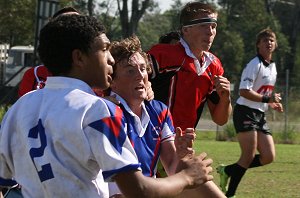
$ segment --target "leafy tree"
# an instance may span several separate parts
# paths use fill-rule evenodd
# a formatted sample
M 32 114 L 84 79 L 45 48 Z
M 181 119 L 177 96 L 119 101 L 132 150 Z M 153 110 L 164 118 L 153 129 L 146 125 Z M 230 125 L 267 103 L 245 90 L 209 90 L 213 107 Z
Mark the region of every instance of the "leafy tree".
M 281 32 L 281 25 L 277 19 L 270 5 L 268 0 L 263 1 L 259 0 L 220 0 L 219 3 L 221 5 L 221 9 L 224 14 L 221 17 L 222 22 L 226 22 L 225 33 L 226 36 L 226 31 L 231 34 L 236 34 L 235 39 L 231 42 L 236 42 L 239 40 L 241 41 L 237 43 L 244 43 L 244 57 L 241 53 L 242 59 L 240 70 L 249 60 L 255 56 L 256 52 L 255 44 L 256 40 L 256 34 L 261 30 L 265 28 L 269 27 L 275 31 L 277 36 L 279 47 L 273 58 L 276 61 L 279 75 L 279 81 L 285 77 L 280 74 L 283 74 L 284 67 L 287 63 L 287 56 L 289 52 L 289 45 L 287 41 L 287 37 Z M 228 36 L 221 41 L 222 45 L 228 43 L 227 39 L 232 37 Z M 223 65 L 231 65 L 226 58 L 222 59 Z M 240 73 L 237 68 L 232 70 Z M 226 52 L 222 51 L 227 55 L 225 56 L 230 56 Z M 235 54 L 237 50 L 232 49 Z M 220 36 L 220 32 L 218 32 L 219 36 Z M 220 50 L 224 50 L 221 47 Z M 223 32 L 221 34 L 224 34 L 224 30 Z M 235 61 L 236 59 L 232 59 Z
M 159 37 L 164 34 L 170 31 L 171 23 L 167 14 L 161 14 L 157 12 L 156 13 L 150 14 L 146 14 L 143 18 L 141 22 L 139 24 L 139 30 L 137 33 L 137 35 L 140 39 L 144 50 L 149 50 L 152 45 L 158 43 Z
M 136 34 L 138 28 L 138 24 L 140 20 L 145 13 L 147 8 L 153 6 L 153 0 L 141 0 L 143 1 L 136 0 L 132 0 L 131 7 L 131 16 L 130 18 L 129 13 L 128 0 L 117 0 L 118 10 L 120 15 L 120 19 L 122 31 L 122 36 L 125 38 L 130 36 Z
M 36 0 L 16 0 L 12 1 L 6 0 L 0 0 L 0 25 L 1 23 L 0 30 L 0 43 L 7 43 L 11 46 L 16 45 L 29 45 L 29 44 L 33 45 L 34 41 L 34 28 L 35 14 Z
M 299 33 L 300 29 L 300 2 L 292 0 L 280 1 L 276 0 L 270 5 L 274 15 L 278 18 L 280 23 L 282 27 L 282 31 L 286 38 L 288 39 L 284 41 L 290 44 L 290 52 L 285 56 L 286 62 L 284 62 L 284 69 L 290 69 L 291 81 L 290 79 L 291 84 L 296 85 L 300 85 L 300 80 L 299 82 L 300 76 L 299 72 L 300 70 L 300 65 L 297 63 L 299 59 L 299 41 L 300 37 Z M 279 42 L 279 51 L 283 47 Z
M 94 14 L 95 5 L 94 0 L 88 0 L 87 5 L 88 12 L 90 16 L 93 16 Z

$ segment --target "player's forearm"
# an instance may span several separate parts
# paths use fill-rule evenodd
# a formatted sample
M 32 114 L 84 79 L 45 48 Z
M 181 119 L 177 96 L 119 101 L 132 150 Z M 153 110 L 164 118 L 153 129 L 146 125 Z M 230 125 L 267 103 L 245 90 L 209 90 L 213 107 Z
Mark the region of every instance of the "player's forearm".
M 137 171 L 133 173 L 124 173 L 118 174 L 115 178 L 118 185 L 123 194 L 128 198 L 134 197 L 142 197 L 146 198 L 155 197 L 173 197 L 178 195 L 187 187 L 192 185 L 192 183 L 183 171 L 172 176 L 165 178 L 159 178 L 157 179 L 143 176 L 140 171 Z
M 240 89 L 239 92 L 240 96 L 241 96 L 251 101 L 256 102 L 262 102 L 262 96 L 264 96 L 252 90 L 242 89 Z
M 177 155 L 174 156 L 175 159 L 171 161 L 170 161 L 166 164 L 162 163 L 165 170 L 168 176 L 173 175 L 176 173 L 176 169 L 178 164 L 178 160 L 179 162 Z
M 166 141 L 168 142 L 164 142 L 161 144 L 161 148 L 160 159 L 165 170 L 167 174 L 168 175 L 172 175 L 176 173 L 176 168 L 179 161 L 178 156 L 177 158 L 176 150 L 175 146 L 174 141 Z
M 3 188 L 1 186 L 0 189 L 0 198 L 3 198 L 3 193 L 2 192 Z
M 229 99 L 220 99 L 219 103 L 215 105 L 209 104 L 209 108 L 211 113 L 212 119 L 215 123 L 221 126 L 227 123 L 230 117 L 232 110 L 231 100 Z

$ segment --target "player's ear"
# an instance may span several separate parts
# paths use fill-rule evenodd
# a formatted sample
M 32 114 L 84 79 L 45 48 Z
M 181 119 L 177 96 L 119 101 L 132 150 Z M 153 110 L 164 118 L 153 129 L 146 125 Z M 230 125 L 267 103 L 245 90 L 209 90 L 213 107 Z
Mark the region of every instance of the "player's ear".
M 188 27 L 182 27 L 181 31 L 182 33 L 183 34 L 187 32 L 188 31 Z
M 83 52 L 78 49 L 74 49 L 72 52 L 72 61 L 74 66 L 79 67 L 77 66 L 81 67 L 84 67 L 85 65 L 86 60 L 86 56 Z

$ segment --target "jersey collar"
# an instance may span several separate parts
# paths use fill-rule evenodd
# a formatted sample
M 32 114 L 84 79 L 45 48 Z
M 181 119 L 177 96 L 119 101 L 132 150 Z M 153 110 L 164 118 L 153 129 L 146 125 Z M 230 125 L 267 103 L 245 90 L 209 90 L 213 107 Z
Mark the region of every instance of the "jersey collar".
M 81 80 L 74 78 L 67 77 L 53 76 L 48 76 L 47 79 L 46 83 L 45 88 L 52 89 L 66 89 L 64 88 L 71 89 L 79 89 L 90 94 L 95 95 L 95 94 L 92 89 L 88 84 Z
M 111 91 L 110 95 L 113 96 L 115 96 L 118 101 L 122 104 L 124 108 L 122 109 L 129 113 L 132 117 L 134 117 L 135 122 L 134 125 L 136 129 L 137 134 L 138 132 L 139 137 L 141 137 L 143 136 L 150 121 L 150 117 L 146 109 L 145 104 L 146 103 L 142 102 L 142 118 L 140 119 L 130 108 L 125 100 L 120 96 L 116 93 L 112 91 Z
M 266 60 L 265 62 L 265 59 L 261 56 L 263 55 L 257 54 L 257 56 L 259 59 L 264 65 L 265 66 L 267 67 L 271 64 L 275 62 L 272 60 L 271 60 L 269 64 Z
M 198 75 L 199 76 L 203 74 L 211 63 L 214 61 L 214 57 L 208 52 L 203 52 L 203 63 L 202 67 L 199 61 L 190 49 L 188 45 L 184 39 L 182 38 L 180 38 L 180 42 L 181 44 L 184 48 L 187 55 L 188 56 L 194 59 L 194 63 L 196 71 Z

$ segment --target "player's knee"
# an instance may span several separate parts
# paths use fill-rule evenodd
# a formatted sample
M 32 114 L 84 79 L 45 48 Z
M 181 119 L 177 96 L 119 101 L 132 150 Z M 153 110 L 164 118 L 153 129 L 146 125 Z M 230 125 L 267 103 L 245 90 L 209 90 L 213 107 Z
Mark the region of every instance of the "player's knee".
M 270 153 L 269 155 L 263 156 L 262 156 L 261 160 L 261 164 L 264 165 L 272 163 L 275 159 L 275 154 Z

